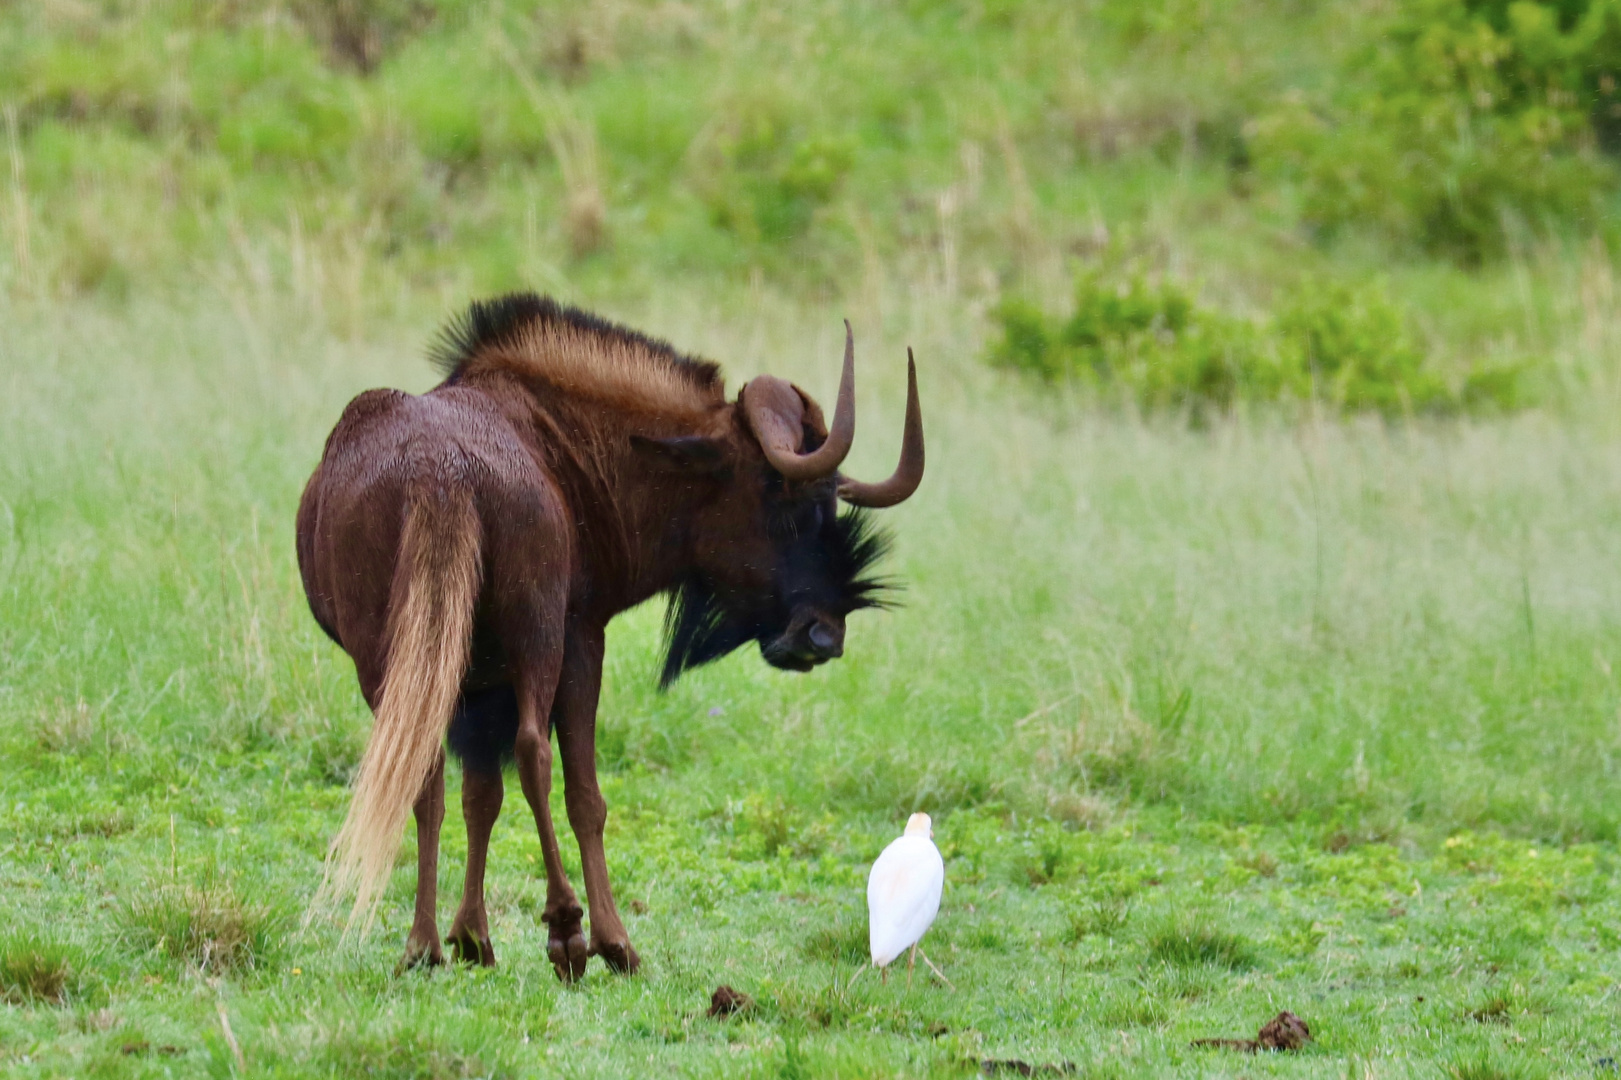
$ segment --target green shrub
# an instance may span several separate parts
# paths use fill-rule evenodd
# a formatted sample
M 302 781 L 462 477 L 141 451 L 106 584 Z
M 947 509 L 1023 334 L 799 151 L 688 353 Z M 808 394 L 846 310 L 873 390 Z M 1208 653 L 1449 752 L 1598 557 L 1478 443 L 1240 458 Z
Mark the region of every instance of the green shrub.
M 1403 313 L 1379 288 L 1310 282 L 1294 291 L 1276 318 L 1276 328 L 1295 369 L 1306 374 L 1316 396 L 1349 411 L 1374 410 L 1390 413 L 1408 410 L 1445 411 L 1455 402 L 1445 382 L 1424 366 L 1424 354 L 1412 343 Z
M 1496 0 L 1405 0 L 1386 18 L 1367 47 L 1355 49 L 1321 101 L 1295 95 L 1253 124 L 1252 150 L 1261 171 L 1297 180 L 1307 221 L 1329 235 L 1350 224 L 1369 223 L 1392 238 L 1469 264 L 1502 252 L 1508 223 L 1594 225 L 1616 184 L 1617 170 L 1598 148 L 1621 149 L 1621 0 L 1562 0 L 1558 3 Z
M 1274 318 L 1257 321 L 1227 315 L 1203 305 L 1173 283 L 1148 284 L 1139 276 L 1114 285 L 1095 272 L 1078 280 L 1072 312 L 1060 321 L 1027 301 L 1008 297 L 990 313 L 1001 333 L 988 350 L 990 363 L 1049 381 L 1068 379 L 1147 409 L 1185 410 L 1195 415 L 1229 409 L 1239 401 L 1268 402 L 1314 398 L 1345 412 L 1374 411 L 1385 413 L 1507 410 L 1524 406 L 1523 366 L 1476 364 L 1455 390 L 1427 361 L 1408 328 L 1406 315 L 1379 286 L 1306 281 L 1285 295 Z
M 1275 398 L 1279 388 L 1279 369 L 1251 323 L 1200 306 L 1185 292 L 1171 283 L 1150 284 L 1138 276 L 1115 285 L 1098 275 L 1085 275 L 1076 284 L 1074 308 L 1068 318 L 1058 323 L 1032 304 L 1008 299 L 991 313 L 1004 332 L 989 357 L 994 364 L 1034 374 L 1048 380 L 1074 378 L 1135 401 L 1145 408 L 1227 408 L 1240 398 Z

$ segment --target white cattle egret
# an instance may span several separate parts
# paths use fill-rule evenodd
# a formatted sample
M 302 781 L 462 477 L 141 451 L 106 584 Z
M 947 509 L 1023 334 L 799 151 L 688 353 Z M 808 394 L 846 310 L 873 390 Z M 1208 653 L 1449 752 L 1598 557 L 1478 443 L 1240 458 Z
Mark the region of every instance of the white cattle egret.
M 888 845 L 875 862 L 869 875 L 868 892 L 871 962 L 887 974 L 887 966 L 904 951 L 911 949 L 908 965 L 909 978 L 920 940 L 937 916 L 944 882 L 943 858 L 932 840 L 931 818 L 923 812 L 911 815 L 903 835 Z M 924 961 L 936 975 L 951 985 L 924 954 Z

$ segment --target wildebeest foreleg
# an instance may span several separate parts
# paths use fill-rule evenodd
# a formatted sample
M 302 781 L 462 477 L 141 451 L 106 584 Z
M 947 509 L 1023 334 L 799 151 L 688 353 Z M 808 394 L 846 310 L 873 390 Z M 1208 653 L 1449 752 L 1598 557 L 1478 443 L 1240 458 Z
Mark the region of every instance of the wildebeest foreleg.
M 490 835 L 501 808 L 504 792 L 501 774 L 498 767 L 488 771 L 464 768 L 462 807 L 468 835 L 468 853 L 462 901 L 446 939 L 460 960 L 494 967 L 495 959 L 489 936 L 483 886 Z
M 444 959 L 437 932 L 436 912 L 438 859 L 440 830 L 445 813 L 444 792 L 444 757 L 442 753 L 414 806 L 418 843 L 418 872 L 414 918 L 404 954 L 397 970 L 401 971 L 422 964 L 434 966 L 443 965 Z
M 614 971 L 635 973 L 640 959 L 631 944 L 612 895 L 603 843 L 607 809 L 598 784 L 595 762 L 595 727 L 605 638 L 600 630 L 576 630 L 568 635 L 555 714 L 565 782 L 565 800 L 569 819 L 579 845 L 590 914 L 590 954 L 600 955 Z

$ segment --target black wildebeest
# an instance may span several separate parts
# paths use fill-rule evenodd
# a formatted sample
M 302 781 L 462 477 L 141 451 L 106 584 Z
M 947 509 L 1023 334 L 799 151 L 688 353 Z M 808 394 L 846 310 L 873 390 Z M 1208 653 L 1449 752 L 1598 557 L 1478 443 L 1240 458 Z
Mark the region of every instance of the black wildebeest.
M 447 378 L 422 397 L 391 390 L 366 391 L 347 406 L 303 495 L 297 519 L 298 562 L 315 619 L 350 655 L 376 720 L 358 772 L 351 808 L 329 856 L 326 892 L 356 894 L 350 921 L 368 920 L 394 861 L 407 815 L 414 809 L 419 841 L 415 916 L 401 964 L 444 962 L 435 921 L 438 836 L 444 813 L 444 743 L 463 760 L 468 856 L 463 899 L 446 940 L 460 959 L 494 963 L 482 894 L 487 843 L 503 799 L 502 762 L 513 760 L 538 829 L 547 876 L 548 956 L 563 980 L 579 978 L 592 954 L 619 972 L 639 963 L 612 898 L 602 841 L 606 810 L 596 779 L 594 739 L 606 624 L 616 615 L 662 592 L 671 595 L 662 683 L 753 640 L 773 666 L 802 672 L 842 654 L 846 615 L 881 603 L 869 567 L 886 545 L 860 509 L 838 514 L 839 498 L 858 508 L 892 506 L 914 493 L 924 469 L 923 431 L 912 365 L 900 465 L 887 481 L 866 485 L 838 474 L 854 435 L 853 351 L 848 326 L 843 371 L 832 426 L 809 396 L 785 380 L 760 375 L 727 402 L 719 368 L 624 328 L 532 295 L 514 295 L 474 306 L 444 332 L 435 353 Z M 590 911 L 590 944 L 581 933 L 582 910 L 562 866 L 549 811 L 552 729 L 562 756 L 567 813 L 578 840 Z

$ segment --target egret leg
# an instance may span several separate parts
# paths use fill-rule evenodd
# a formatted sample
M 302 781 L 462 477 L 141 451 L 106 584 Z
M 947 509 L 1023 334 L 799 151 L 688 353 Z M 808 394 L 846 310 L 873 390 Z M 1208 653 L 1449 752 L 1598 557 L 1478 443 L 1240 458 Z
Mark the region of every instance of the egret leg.
M 926 954 L 919 950 L 925 963 L 934 974 L 947 986 L 954 991 L 955 987 L 929 959 Z
M 907 989 L 909 993 L 912 985 L 913 974 L 918 947 L 915 942 L 909 952 L 908 964 Z
M 887 986 L 887 966 L 880 968 L 882 984 Z

